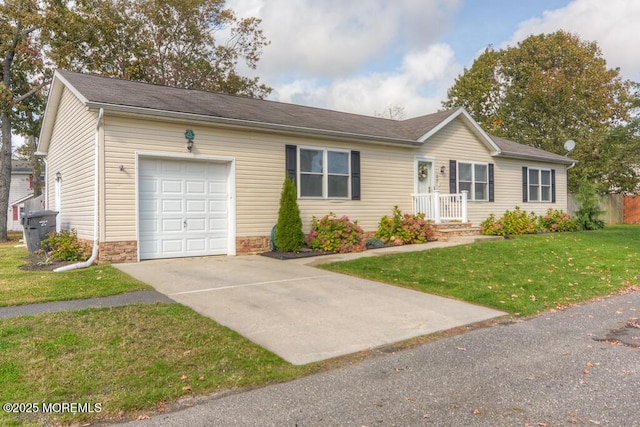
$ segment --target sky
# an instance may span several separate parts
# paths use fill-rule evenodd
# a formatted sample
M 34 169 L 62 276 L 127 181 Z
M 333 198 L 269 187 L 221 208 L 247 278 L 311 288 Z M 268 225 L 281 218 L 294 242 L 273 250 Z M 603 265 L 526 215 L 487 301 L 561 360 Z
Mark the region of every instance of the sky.
M 619 68 L 622 78 L 640 82 L 640 57 L 637 50 L 640 43 L 640 1 L 633 0 L 372 0 L 228 0 L 226 5 L 241 17 L 252 16 L 262 19 L 261 27 L 271 44 L 264 49 L 256 70 L 241 70 L 246 75 L 257 76 L 274 90 L 267 99 L 368 115 L 379 115 L 393 107 L 402 107 L 405 119 L 438 111 L 455 79 L 489 46 L 498 49 L 513 46 L 530 35 L 564 30 L 576 34 L 583 40 L 597 42 L 609 68 Z

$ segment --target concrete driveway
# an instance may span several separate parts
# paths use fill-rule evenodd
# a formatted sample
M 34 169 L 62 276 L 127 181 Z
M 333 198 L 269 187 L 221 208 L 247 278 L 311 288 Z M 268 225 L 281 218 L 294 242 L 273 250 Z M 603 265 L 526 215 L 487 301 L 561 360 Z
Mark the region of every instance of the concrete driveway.
M 239 256 L 235 257 L 208 257 L 145 261 L 140 263 L 114 265 L 119 269 L 136 278 L 151 285 L 158 291 L 235 331 L 293 364 L 305 364 L 369 349 L 423 335 L 501 316 L 503 312 L 380 283 L 317 269 L 308 265 L 310 259 L 281 261 L 259 256 Z

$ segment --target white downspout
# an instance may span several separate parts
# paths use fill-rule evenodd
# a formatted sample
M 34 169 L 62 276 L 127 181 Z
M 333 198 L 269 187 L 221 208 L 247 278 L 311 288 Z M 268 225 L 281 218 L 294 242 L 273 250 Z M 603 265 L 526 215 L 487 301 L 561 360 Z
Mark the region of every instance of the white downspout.
M 95 262 L 98 257 L 99 249 L 99 144 L 100 138 L 99 131 L 103 121 L 104 109 L 100 108 L 96 125 L 95 138 L 95 150 L 94 159 L 95 163 L 94 167 L 95 171 L 94 184 L 94 239 L 92 251 L 90 258 L 83 262 L 68 265 L 54 269 L 53 272 L 62 272 L 89 267 Z

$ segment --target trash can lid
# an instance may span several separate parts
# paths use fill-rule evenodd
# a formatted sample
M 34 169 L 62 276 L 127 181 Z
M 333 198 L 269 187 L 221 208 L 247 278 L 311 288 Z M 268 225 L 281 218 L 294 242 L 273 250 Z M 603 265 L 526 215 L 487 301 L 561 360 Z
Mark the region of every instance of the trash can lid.
M 29 211 L 23 214 L 25 218 L 34 218 L 46 216 L 55 216 L 59 213 L 58 211 L 48 210 L 42 210 L 38 211 Z

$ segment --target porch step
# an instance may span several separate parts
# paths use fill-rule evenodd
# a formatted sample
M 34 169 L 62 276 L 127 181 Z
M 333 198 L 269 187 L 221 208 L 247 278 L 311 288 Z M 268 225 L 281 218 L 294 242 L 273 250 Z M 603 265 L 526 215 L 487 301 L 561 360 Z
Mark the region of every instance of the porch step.
M 467 236 L 481 236 L 481 228 L 473 225 L 469 223 L 444 223 L 442 224 L 437 224 L 433 225 L 435 232 L 435 238 L 440 241 L 448 241 L 450 237 Z

